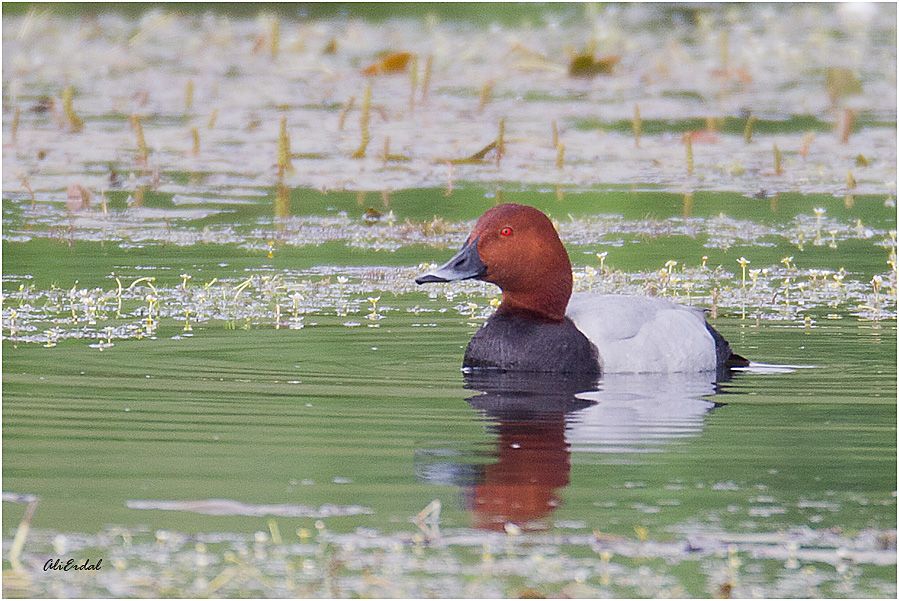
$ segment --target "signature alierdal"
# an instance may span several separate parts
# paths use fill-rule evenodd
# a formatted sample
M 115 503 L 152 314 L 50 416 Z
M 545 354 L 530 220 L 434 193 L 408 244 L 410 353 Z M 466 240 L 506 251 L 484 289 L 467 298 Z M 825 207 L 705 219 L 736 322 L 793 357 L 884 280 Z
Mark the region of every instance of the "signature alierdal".
M 64 564 L 60 558 L 55 559 L 51 558 L 44 564 L 43 568 L 44 572 L 54 570 L 60 571 L 81 570 L 101 570 L 102 558 L 99 559 L 93 564 L 90 559 L 86 559 L 81 563 L 76 562 L 75 558 L 69 558 Z

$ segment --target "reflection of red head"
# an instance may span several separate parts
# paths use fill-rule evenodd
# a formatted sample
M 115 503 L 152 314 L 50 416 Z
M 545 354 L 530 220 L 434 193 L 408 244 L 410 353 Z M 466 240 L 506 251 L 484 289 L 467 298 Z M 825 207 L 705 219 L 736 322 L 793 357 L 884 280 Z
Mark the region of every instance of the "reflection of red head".
M 563 415 L 559 415 L 556 420 L 538 421 L 499 421 L 498 462 L 485 468 L 483 481 L 472 487 L 471 497 L 474 527 L 492 530 L 502 530 L 505 523 L 511 522 L 519 525 L 548 516 L 559 503 L 556 490 L 568 484 L 570 471 L 570 452 L 565 440 L 565 424 Z

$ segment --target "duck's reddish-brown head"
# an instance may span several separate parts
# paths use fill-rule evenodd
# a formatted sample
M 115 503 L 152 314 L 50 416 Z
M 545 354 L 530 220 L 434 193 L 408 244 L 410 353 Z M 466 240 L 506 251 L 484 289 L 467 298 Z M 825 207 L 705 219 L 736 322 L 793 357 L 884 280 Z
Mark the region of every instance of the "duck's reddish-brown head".
M 478 221 L 462 249 L 444 265 L 417 278 L 416 283 L 443 282 L 475 278 L 496 284 L 503 290 L 503 302 L 498 310 L 529 313 L 539 318 L 554 321 L 563 320 L 572 289 L 572 275 L 569 257 L 551 221 L 539 210 L 529 206 L 514 204 L 502 204 L 488 210 Z

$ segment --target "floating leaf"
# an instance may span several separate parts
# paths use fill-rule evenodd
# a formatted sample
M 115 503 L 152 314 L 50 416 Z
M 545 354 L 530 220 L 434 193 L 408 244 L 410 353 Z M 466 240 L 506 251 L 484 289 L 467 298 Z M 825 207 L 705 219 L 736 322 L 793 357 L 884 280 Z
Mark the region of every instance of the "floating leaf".
M 840 67 L 828 67 L 825 71 L 825 86 L 833 104 L 835 104 L 841 99 L 846 96 L 859 94 L 863 91 L 861 82 L 851 69 Z
M 362 75 L 372 76 L 393 73 L 400 73 L 406 70 L 413 55 L 408 52 L 392 52 L 384 55 L 376 62 L 368 66 L 362 70 Z
M 856 166 L 862 167 L 866 167 L 870 165 L 870 160 L 862 154 L 858 154 L 855 158 L 855 162 Z
M 614 67 L 620 60 L 620 56 L 612 55 L 604 57 L 596 58 L 590 53 L 582 53 L 575 56 L 570 60 L 568 74 L 573 77 L 594 77 L 601 74 L 611 74 Z

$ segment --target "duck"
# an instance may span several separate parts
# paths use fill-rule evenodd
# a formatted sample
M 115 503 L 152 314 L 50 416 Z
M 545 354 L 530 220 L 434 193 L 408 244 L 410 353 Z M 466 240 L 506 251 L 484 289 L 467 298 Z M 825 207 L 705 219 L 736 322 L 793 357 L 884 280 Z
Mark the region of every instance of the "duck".
M 528 205 L 505 203 L 490 208 L 478 220 L 461 249 L 446 263 L 415 278 L 417 285 L 475 279 L 495 284 L 502 292 L 502 302 L 471 339 L 463 357 L 463 370 L 596 374 L 725 372 L 750 362 L 733 351 L 724 337 L 707 322 L 703 309 L 679 304 L 663 298 L 589 293 L 574 293 L 571 260 L 551 220 L 540 210 Z

